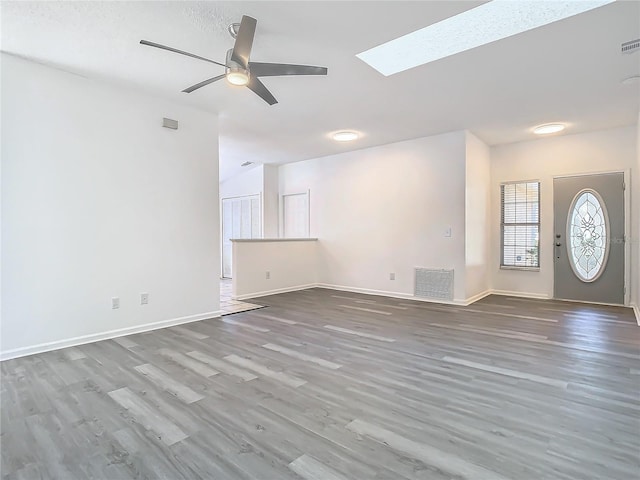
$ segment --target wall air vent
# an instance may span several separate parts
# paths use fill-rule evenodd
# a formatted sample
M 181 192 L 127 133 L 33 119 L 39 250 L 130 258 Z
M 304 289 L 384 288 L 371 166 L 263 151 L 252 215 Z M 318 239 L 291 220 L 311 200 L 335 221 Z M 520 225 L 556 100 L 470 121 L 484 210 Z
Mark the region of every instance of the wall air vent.
M 636 39 L 636 40 L 626 42 L 621 45 L 621 53 L 625 54 L 629 54 L 637 51 L 640 50 L 640 39 Z
M 178 129 L 178 121 L 176 120 L 171 119 L 167 118 L 163 118 L 163 127 L 176 130 Z
M 414 296 L 434 300 L 438 300 L 453 301 L 454 275 L 454 270 L 431 269 L 415 267 L 415 287 Z

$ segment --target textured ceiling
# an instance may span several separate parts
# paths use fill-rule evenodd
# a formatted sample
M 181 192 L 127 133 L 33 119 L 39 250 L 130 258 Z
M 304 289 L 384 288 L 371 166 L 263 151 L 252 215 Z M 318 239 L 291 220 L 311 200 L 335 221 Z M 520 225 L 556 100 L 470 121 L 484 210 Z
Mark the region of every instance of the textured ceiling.
M 640 85 L 622 85 L 619 80 L 640 72 L 640 53 L 621 55 L 620 43 L 640 37 L 640 1 L 620 2 L 385 78 L 355 57 L 357 53 L 475 6 L 484 2 L 261 2 L 2 2 L 2 50 L 80 74 L 108 81 L 220 114 L 221 179 L 241 171 L 240 164 L 248 160 L 257 163 L 284 163 L 460 129 L 469 129 L 490 145 L 532 139 L 531 125 L 560 120 L 569 124 L 567 134 L 636 123 L 640 102 Z M 233 42 L 226 29 L 230 23 L 239 21 L 243 13 L 256 17 L 258 24 L 251 60 L 321 65 L 330 68 L 328 77 L 284 77 L 263 79 L 280 103 L 271 108 L 248 90 L 219 82 L 190 94 L 180 93 L 183 88 L 223 72 L 221 67 L 137 44 L 143 38 L 221 61 Z M 328 133 L 342 129 L 358 129 L 364 136 L 356 142 L 341 145 L 329 139 Z

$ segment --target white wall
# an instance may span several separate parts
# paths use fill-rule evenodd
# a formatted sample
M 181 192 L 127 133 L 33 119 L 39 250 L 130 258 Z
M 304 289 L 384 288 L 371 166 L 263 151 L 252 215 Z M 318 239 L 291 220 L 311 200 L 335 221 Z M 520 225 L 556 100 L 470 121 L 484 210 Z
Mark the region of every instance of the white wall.
M 636 128 L 636 163 L 634 172 L 632 172 L 632 189 L 634 202 L 632 208 L 633 219 L 635 219 L 636 227 L 631 234 L 636 236 L 632 238 L 635 248 L 635 259 L 632 272 L 634 273 L 632 280 L 634 287 L 635 295 L 631 302 L 635 305 L 635 311 L 638 323 L 640 326 L 640 112 L 638 118 L 638 122 Z
M 186 321 L 215 315 L 219 309 L 218 167 L 217 118 L 212 115 L 2 54 L 2 302 L 1 347 L 4 358 L 62 345 L 100 338 L 104 332 L 134 331 L 148 324 L 164 325 L 169 321 Z M 181 127 L 177 131 L 161 128 L 162 117 L 178 119 Z M 150 305 L 139 306 L 139 293 L 149 292 Z M 121 309 L 111 310 L 111 297 L 120 297 Z
M 220 183 L 219 193 L 220 199 L 261 194 L 263 189 L 263 165 L 258 165 L 253 167 L 245 167 L 249 169 Z
M 623 171 L 637 168 L 636 151 L 636 126 L 573 135 L 563 135 L 531 141 L 494 147 L 491 148 L 491 229 L 492 233 L 491 248 L 491 284 L 495 290 L 545 297 L 553 297 L 553 176 L 614 171 Z M 519 180 L 541 180 L 541 190 L 540 271 L 501 270 L 499 266 L 500 260 L 500 183 Z M 637 233 L 639 220 L 637 213 L 632 216 L 633 224 L 632 231 Z M 636 268 L 633 273 L 636 283 L 638 273 Z
M 469 299 L 487 292 L 490 288 L 489 282 L 490 256 L 490 196 L 491 181 L 490 152 L 489 147 L 471 133 L 466 131 L 466 175 L 465 198 L 465 257 L 466 267 L 465 280 L 466 298 Z
M 309 238 L 304 240 L 242 240 L 233 242 L 233 292 L 234 298 L 242 299 L 294 290 L 316 286 L 318 281 L 317 270 L 317 241 Z M 268 271 L 270 279 L 265 278 Z
M 446 134 L 402 142 L 280 166 L 280 193 L 310 192 L 310 237 L 319 237 L 319 283 L 362 291 L 412 296 L 414 287 L 414 267 L 455 269 L 455 301 L 465 300 L 465 271 L 465 131 Z M 449 239 L 443 234 L 449 226 L 453 231 Z M 396 273 L 396 280 L 390 280 L 389 273 Z
M 263 191 L 263 211 L 264 233 L 265 238 L 277 238 L 279 233 L 278 223 L 279 217 L 279 174 L 277 165 L 263 165 L 264 186 Z

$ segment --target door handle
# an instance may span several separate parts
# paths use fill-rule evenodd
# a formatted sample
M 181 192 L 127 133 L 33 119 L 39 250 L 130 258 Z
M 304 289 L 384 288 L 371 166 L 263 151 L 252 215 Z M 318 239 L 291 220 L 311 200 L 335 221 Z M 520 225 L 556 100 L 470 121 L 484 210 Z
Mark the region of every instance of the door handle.
M 561 243 L 557 242 L 555 244 L 556 247 L 560 247 L 561 245 Z

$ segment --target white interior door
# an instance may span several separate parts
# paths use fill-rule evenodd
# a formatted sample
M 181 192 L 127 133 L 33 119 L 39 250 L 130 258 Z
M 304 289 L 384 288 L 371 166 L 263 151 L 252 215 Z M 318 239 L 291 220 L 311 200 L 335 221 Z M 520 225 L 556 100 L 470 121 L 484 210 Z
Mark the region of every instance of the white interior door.
M 309 237 L 309 194 L 307 192 L 303 193 L 283 195 L 282 201 L 283 238 L 305 238 Z
M 222 204 L 222 274 L 224 278 L 232 278 L 232 239 L 241 239 L 260 238 L 262 221 L 261 218 L 261 202 L 260 195 L 247 196 L 223 199 Z

